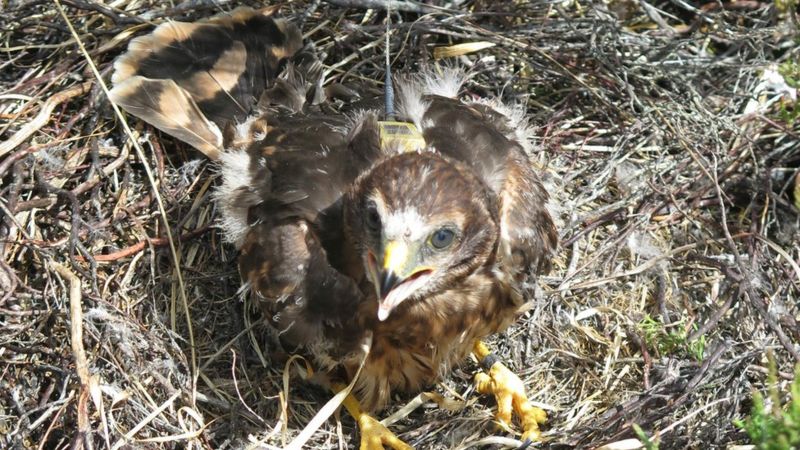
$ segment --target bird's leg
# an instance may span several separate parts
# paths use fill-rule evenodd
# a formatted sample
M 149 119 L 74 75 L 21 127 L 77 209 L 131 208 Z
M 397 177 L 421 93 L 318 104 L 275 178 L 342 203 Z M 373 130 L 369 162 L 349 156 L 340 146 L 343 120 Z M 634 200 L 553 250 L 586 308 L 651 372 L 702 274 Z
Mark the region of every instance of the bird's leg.
M 480 372 L 475 375 L 475 384 L 479 393 L 484 394 L 491 393 L 495 396 L 497 404 L 497 412 L 496 417 L 501 427 L 509 431 L 513 411 L 519 417 L 523 430 L 522 441 L 534 442 L 540 439 L 539 424 L 545 423 L 546 419 L 545 411 L 530 404 L 527 398 L 524 385 L 520 378 L 499 361 L 497 357 L 489 351 L 488 347 L 482 341 L 475 341 L 473 353 L 484 368 L 488 373 Z
M 350 393 L 342 403 L 358 424 L 361 436 L 360 450 L 384 450 L 384 445 L 395 450 L 415 450 L 411 446 L 402 441 L 398 438 L 386 427 L 370 415 L 363 411 L 357 399 Z M 340 391 L 347 386 L 339 384 L 334 384 L 334 389 Z

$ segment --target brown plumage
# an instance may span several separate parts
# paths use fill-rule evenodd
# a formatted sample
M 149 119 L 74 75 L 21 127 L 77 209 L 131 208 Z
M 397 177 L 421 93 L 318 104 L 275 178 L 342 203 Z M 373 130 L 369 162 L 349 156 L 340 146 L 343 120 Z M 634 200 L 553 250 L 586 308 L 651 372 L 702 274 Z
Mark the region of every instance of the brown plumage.
M 398 84 L 398 119 L 415 123 L 424 136 L 427 149 L 404 154 L 391 145 L 381 145 L 378 127 L 379 111 L 355 112 L 355 105 L 369 104 L 369 99 L 339 106 L 325 101 L 320 65 L 311 46 L 303 46 L 299 31 L 290 23 L 272 18 L 272 11 L 237 10 L 230 15 L 195 24 L 164 23 L 149 35 L 132 41 L 128 52 L 115 65 L 113 100 L 135 115 L 218 160 L 223 180 L 217 195 L 227 239 L 240 249 L 239 268 L 246 292 L 255 298 L 286 349 L 310 354 L 323 369 L 336 376 L 353 376 L 360 360 L 359 343 L 368 331 L 373 335 L 373 347 L 355 390 L 369 410 L 383 407 L 393 391 L 415 392 L 434 382 L 441 373 L 467 357 L 475 341 L 507 328 L 527 298 L 536 274 L 547 268 L 557 241 L 554 226 L 545 206 L 548 196 L 527 157 L 523 119 L 495 102 L 465 102 L 455 99 L 464 77 L 452 69 L 411 78 Z

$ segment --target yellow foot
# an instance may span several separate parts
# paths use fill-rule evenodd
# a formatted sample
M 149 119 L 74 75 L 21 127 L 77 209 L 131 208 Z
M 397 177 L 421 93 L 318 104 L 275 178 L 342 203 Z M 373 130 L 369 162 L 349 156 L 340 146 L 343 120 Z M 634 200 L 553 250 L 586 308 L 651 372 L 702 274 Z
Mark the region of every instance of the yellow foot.
M 342 404 L 357 422 L 360 430 L 361 436 L 360 450 L 385 450 L 385 446 L 395 450 L 414 450 L 413 448 L 399 439 L 387 428 L 378 421 L 362 410 L 361 406 L 353 395 L 347 395 Z M 339 383 L 334 383 L 334 389 L 340 391 L 347 387 Z
M 413 448 L 399 439 L 387 428 L 374 418 L 363 412 L 358 419 L 358 422 L 361 434 L 361 439 L 360 450 L 385 450 L 385 446 L 397 450 L 413 450 Z
M 473 351 L 481 364 L 488 362 L 489 367 L 488 374 L 480 372 L 475 375 L 475 385 L 479 393 L 484 394 L 493 393 L 496 399 L 497 405 L 496 419 L 500 426 L 507 431 L 511 431 L 510 425 L 513 411 L 519 417 L 523 431 L 521 439 L 525 441 L 536 442 L 540 440 L 540 434 L 539 425 L 545 423 L 547 418 L 545 411 L 530 404 L 527 398 L 524 385 L 520 378 L 499 361 L 492 361 L 493 357 L 483 342 L 477 341 Z

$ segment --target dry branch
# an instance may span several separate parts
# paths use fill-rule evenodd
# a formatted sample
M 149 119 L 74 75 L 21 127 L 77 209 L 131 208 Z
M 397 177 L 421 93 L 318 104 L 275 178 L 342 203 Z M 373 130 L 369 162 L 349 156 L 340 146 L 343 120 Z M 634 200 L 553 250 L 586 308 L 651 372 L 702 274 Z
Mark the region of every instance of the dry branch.
M 91 383 L 88 360 L 83 343 L 83 317 L 81 283 L 80 278 L 63 265 L 51 261 L 50 266 L 62 277 L 68 281 L 69 290 L 70 332 L 70 340 L 75 364 L 75 368 L 81 383 L 77 409 L 78 419 L 77 433 L 73 440 L 73 448 L 79 449 L 84 447 L 85 442 L 91 432 L 88 407 Z
M 390 8 L 394 11 L 399 11 L 423 14 L 447 11 L 445 8 L 436 7 L 413 1 L 399 0 L 326 0 L 328 3 L 347 8 L 377 9 L 382 10 L 387 10 Z
M 12 136 L 4 142 L 0 143 L 0 157 L 4 156 L 26 140 L 50 121 L 54 110 L 58 105 L 85 93 L 89 92 L 93 82 L 89 81 L 64 90 L 51 96 L 41 107 L 37 115 Z

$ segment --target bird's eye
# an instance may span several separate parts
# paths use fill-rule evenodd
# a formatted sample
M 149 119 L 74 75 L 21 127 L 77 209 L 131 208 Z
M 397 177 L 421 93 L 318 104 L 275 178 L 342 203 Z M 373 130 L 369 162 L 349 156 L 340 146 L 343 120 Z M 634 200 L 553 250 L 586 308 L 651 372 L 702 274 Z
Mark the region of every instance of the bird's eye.
M 430 245 L 436 249 L 441 250 L 446 248 L 450 246 L 454 240 L 455 234 L 452 230 L 445 228 L 441 228 L 434 232 L 430 237 Z
M 370 205 L 367 209 L 366 214 L 365 221 L 368 228 L 373 231 L 379 231 L 381 224 L 381 219 L 376 207 L 374 205 Z

